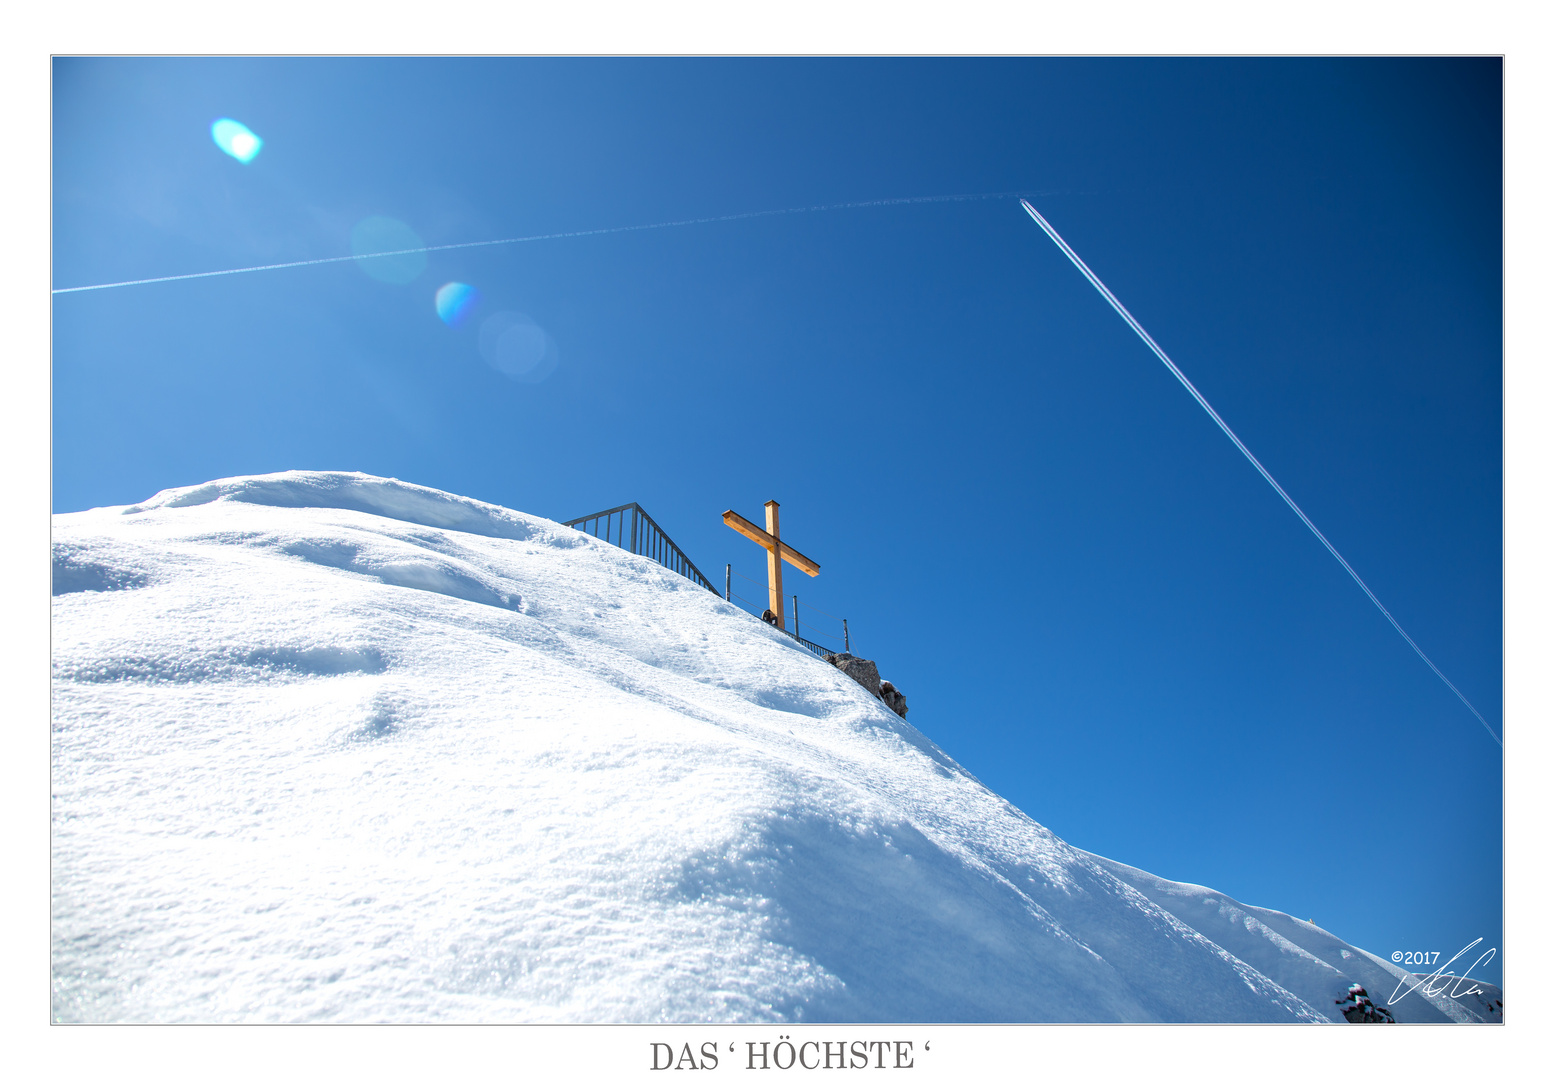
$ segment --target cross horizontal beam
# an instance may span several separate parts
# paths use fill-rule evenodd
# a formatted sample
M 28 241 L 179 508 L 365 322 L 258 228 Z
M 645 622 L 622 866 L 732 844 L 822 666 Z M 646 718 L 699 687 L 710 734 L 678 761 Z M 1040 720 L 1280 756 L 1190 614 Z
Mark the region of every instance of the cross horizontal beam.
M 726 524 L 748 538 L 770 550 L 774 550 L 786 561 L 813 577 L 818 575 L 820 571 L 819 565 L 765 530 L 750 522 L 731 509 L 723 513 L 723 519 Z

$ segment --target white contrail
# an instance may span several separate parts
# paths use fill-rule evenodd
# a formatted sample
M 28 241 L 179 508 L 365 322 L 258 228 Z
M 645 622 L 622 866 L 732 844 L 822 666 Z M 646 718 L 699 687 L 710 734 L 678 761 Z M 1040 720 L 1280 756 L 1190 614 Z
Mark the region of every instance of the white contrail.
M 1350 565 L 1230 428 L 1185 375 L 1129 312 L 1046 220 L 1026 199 L 1022 197 L 1021 204 L 1025 210 L 1164 364 L 1293 511 L 1344 568 L 1403 638 L 1429 667 L 1478 719 L 1498 745 L 1504 747 L 1501 739 L 1479 712 L 1412 639 Z
M 908 204 L 982 200 L 1017 196 L 1017 192 L 990 193 L 892 198 L 748 212 L 646 224 L 620 226 L 489 240 L 425 246 L 370 254 L 327 257 L 211 271 L 187 273 L 90 285 L 51 289 L 53 295 L 300 267 L 421 253 L 650 230 L 750 219 L 763 217 L 847 209 Z

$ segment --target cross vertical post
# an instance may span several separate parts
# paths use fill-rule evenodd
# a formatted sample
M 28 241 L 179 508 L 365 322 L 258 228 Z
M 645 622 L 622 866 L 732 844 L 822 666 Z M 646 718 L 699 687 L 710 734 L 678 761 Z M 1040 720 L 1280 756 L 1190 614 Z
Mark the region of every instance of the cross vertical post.
M 777 625 L 779 629 L 786 629 L 783 616 L 782 561 L 780 554 L 781 547 L 775 544 L 767 548 L 767 554 L 769 581 L 769 608 L 777 617 Z M 775 541 L 780 540 L 779 527 L 779 504 L 772 499 L 765 503 L 767 531 Z
M 782 562 L 786 561 L 813 577 L 820 573 L 819 565 L 783 542 L 779 535 L 779 504 L 774 500 L 766 501 L 766 529 L 760 528 L 732 510 L 725 511 L 722 518 L 727 525 L 767 550 L 769 578 L 769 608 L 771 619 L 779 629 L 786 630 L 782 600 Z M 795 619 L 797 628 L 797 608 Z

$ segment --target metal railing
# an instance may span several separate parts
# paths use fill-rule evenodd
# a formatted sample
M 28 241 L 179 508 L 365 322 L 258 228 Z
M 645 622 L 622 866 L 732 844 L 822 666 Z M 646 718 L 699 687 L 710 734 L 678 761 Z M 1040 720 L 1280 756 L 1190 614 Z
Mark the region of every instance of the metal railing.
M 824 660 L 836 651 L 801 637 L 797 634 L 783 629 L 781 632 L 789 636 L 798 643 Z
M 800 611 L 801 602 L 795 594 L 789 594 L 784 597 L 792 606 L 788 613 L 787 626 L 779 627 L 775 622 L 770 625 L 823 659 L 841 652 L 852 652 L 847 619 L 840 619 L 841 637 L 819 629 L 820 635 L 835 639 L 835 644 L 826 645 L 807 639 L 798 632 L 801 628 Z M 766 588 L 763 583 L 733 570 L 732 564 L 726 564 L 724 598 L 752 615 L 760 617 L 761 605 L 734 591 L 733 578 L 737 576 L 758 589 Z M 806 608 L 832 619 L 837 618 L 809 604 L 803 604 Z M 811 632 L 816 632 L 818 628 L 813 619 L 807 622 Z
M 729 593 L 728 582 L 730 567 L 726 567 L 726 590 L 720 591 L 711 583 L 651 517 L 636 502 L 628 504 L 561 523 L 580 530 L 636 554 L 650 558 L 756 615 L 742 599 Z M 780 631 L 823 660 L 837 651 L 833 648 L 809 640 L 785 628 Z M 798 597 L 790 597 L 795 606 L 792 618 L 798 628 Z M 847 634 L 846 620 L 843 620 L 843 633 Z
M 793 602 L 793 610 L 791 618 L 794 629 L 778 626 L 775 622 L 768 625 L 794 640 L 811 652 L 823 660 L 839 651 L 834 647 L 825 645 L 806 639 L 797 632 L 800 626 L 798 615 L 799 602 L 796 596 L 787 597 Z M 754 616 L 761 617 L 752 602 L 732 591 L 732 563 L 726 566 L 726 580 L 724 598 L 742 610 Z M 843 620 L 843 631 L 847 633 L 846 620 Z M 754 581 L 741 573 L 740 576 L 748 581 Z
M 647 513 L 635 502 L 561 523 L 588 533 L 633 553 L 647 557 L 701 585 L 717 595 L 722 595 Z

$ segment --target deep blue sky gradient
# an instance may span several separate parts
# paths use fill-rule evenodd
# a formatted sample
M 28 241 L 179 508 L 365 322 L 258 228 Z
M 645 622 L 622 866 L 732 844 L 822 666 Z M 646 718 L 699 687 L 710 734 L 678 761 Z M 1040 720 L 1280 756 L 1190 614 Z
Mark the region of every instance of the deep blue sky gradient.
M 802 601 L 849 619 L 855 646 L 908 694 L 913 722 L 992 788 L 1074 845 L 1306 918 L 1376 953 L 1502 945 L 1502 752 L 1219 431 L 1011 198 L 830 211 L 433 254 L 415 282 L 385 285 L 350 263 L 66 295 L 53 298 L 53 496 L 56 513 L 140 500 L 166 487 L 281 469 L 361 469 L 563 520 L 631 500 L 641 502 L 708 574 L 765 575 L 761 552 L 720 523 L 728 507 L 756 519 L 766 498 L 782 502 L 785 537 L 824 567 L 796 584 Z M 429 60 L 59 59 L 54 62 L 54 287 L 348 254 L 352 225 L 373 214 L 401 219 L 430 245 L 901 196 L 1024 192 L 1154 336 L 1498 733 L 1502 709 L 1502 66 L 1498 59 Z M 515 383 L 484 362 L 475 344 L 482 316 L 527 313 L 555 338 L 561 364 L 542 384 Z M 482 311 L 457 330 L 437 320 L 432 294 L 453 279 L 482 289 Z M 246 167 L 215 148 L 208 125 L 228 115 L 267 140 Z

